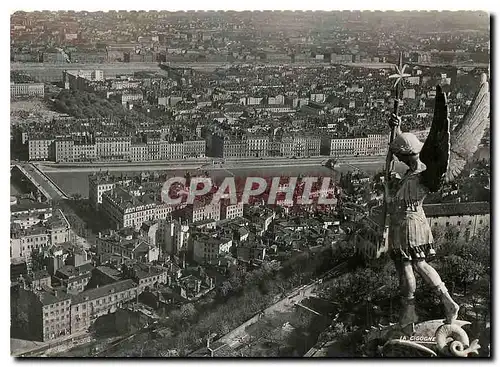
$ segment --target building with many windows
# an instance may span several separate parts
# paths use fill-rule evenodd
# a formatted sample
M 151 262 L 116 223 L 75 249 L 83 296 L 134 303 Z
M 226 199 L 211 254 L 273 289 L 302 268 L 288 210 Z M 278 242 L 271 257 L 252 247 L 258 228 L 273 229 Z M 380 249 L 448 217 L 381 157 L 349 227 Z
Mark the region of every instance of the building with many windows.
M 67 70 L 63 72 L 63 81 L 65 89 L 80 90 L 86 90 L 91 82 L 104 80 L 104 74 L 102 70 Z
M 166 143 L 167 147 L 166 148 L 167 156 L 164 158 L 167 159 L 176 160 L 180 160 L 184 158 L 184 144 L 182 143 L 168 142 L 170 143 Z
M 438 228 L 445 229 L 451 226 L 455 226 L 459 232 L 459 236 L 468 241 L 482 229 L 490 226 L 490 214 L 491 204 L 488 202 L 465 202 L 461 203 L 452 203 L 430 204 L 424 205 L 426 216 L 432 229 Z
M 466 202 L 464 203 L 453 203 L 425 204 L 423 208 L 432 231 L 435 235 L 437 230 L 445 231 L 452 227 L 456 229 L 460 238 L 468 242 L 474 236 L 478 234 L 480 230 L 490 226 L 490 202 Z M 356 248 L 360 253 L 369 258 L 374 258 L 381 247 L 381 235 L 382 217 L 380 214 L 380 208 L 373 209 L 373 216 L 369 218 L 364 218 L 360 223 L 359 229 L 355 237 Z
M 69 241 L 71 236 L 71 228 L 69 223 L 60 209 L 55 209 L 49 212 L 39 213 L 15 213 L 11 215 L 11 232 L 10 245 L 11 261 L 23 259 L 30 268 L 32 254 L 34 250 L 42 249 Z
M 95 138 L 96 144 L 96 148 L 97 156 L 99 160 L 130 160 L 130 156 L 131 136 L 99 136 Z
M 143 289 L 144 291 L 146 287 L 154 288 L 160 284 L 167 284 L 169 275 L 168 269 L 161 266 L 139 263 L 135 263 L 131 264 L 125 264 L 123 267 L 123 274 L 127 277 L 133 280 L 138 286 L 138 293 L 142 293 Z
M 146 237 L 141 236 L 137 237 L 127 234 L 112 232 L 107 235 L 101 235 L 96 240 L 97 254 L 100 259 L 105 254 L 112 255 L 118 255 L 125 259 L 128 259 L 146 263 L 158 260 L 159 253 L 159 249 Z
M 252 134 L 254 135 L 248 135 L 246 138 L 247 157 L 265 157 L 268 155 L 268 151 L 269 137 L 265 135 Z
M 374 135 L 376 134 L 365 137 L 351 138 L 323 138 L 322 142 L 323 150 L 323 154 L 334 156 L 355 156 L 382 155 L 387 153 L 389 137 L 385 135 Z
M 216 221 L 220 220 L 221 210 L 221 201 L 217 200 L 215 203 L 211 203 L 212 199 L 211 195 L 204 195 L 206 196 L 196 198 L 193 204 L 188 204 L 182 208 L 175 210 L 172 214 L 172 218 L 181 220 L 188 223 L 196 223 L 201 221 L 210 220 Z
M 69 295 L 64 292 L 52 289 L 45 286 L 35 290 L 27 290 L 18 285 L 11 293 L 11 315 L 12 323 L 16 328 L 24 331 L 31 340 L 46 341 L 52 340 L 71 333 L 71 299 Z
M 148 147 L 145 143 L 135 143 L 130 145 L 130 160 L 134 162 L 148 161 L 149 160 Z
M 183 154 L 186 158 L 194 157 L 201 158 L 205 157 L 206 153 L 206 144 L 205 140 L 185 140 L 183 146 L 184 144 L 183 151 L 184 149 Z
M 101 211 L 105 214 L 116 229 L 120 229 L 126 227 L 131 227 L 140 228 L 143 223 L 151 220 L 166 219 L 172 211 L 172 207 L 162 202 L 160 193 L 160 189 L 147 191 L 141 188 L 135 189 L 122 186 L 116 186 L 111 191 L 107 191 L 102 194 L 102 198 Z
M 25 96 L 33 97 L 31 96 L 40 97 L 44 97 L 44 83 L 11 83 L 10 88 L 11 86 L 11 97 L 27 97 Z
M 220 220 L 228 219 L 232 219 L 240 217 L 243 217 L 244 208 L 244 204 L 241 202 L 239 202 L 235 204 L 231 204 L 229 199 L 223 199 L 222 198 L 220 207 L 221 209 Z
M 75 142 L 73 146 L 73 162 L 86 162 L 93 161 L 97 159 L 97 149 L 95 144 L 92 144 Z
M 174 220 L 168 221 L 159 221 L 159 239 L 158 243 L 163 254 L 178 255 L 182 251 L 188 251 L 188 242 L 190 234 L 190 230 L 189 223 L 185 221 L 179 220 Z
M 74 141 L 70 138 L 57 138 L 53 143 L 53 152 L 52 159 L 56 162 L 73 162 L 74 158 Z
M 29 160 L 50 160 L 50 154 L 51 150 L 50 148 L 54 140 L 54 139 L 48 137 L 40 136 L 30 136 L 28 142 L 28 148 Z
M 114 189 L 116 185 L 129 185 L 132 180 L 125 178 L 111 175 L 107 173 L 103 174 L 95 173 L 89 176 L 89 199 L 91 206 L 95 209 L 99 209 L 100 205 L 102 202 L 102 194 L 107 191 Z
M 127 279 L 85 291 L 73 297 L 71 304 L 71 332 L 73 333 L 87 329 L 98 317 L 114 312 L 126 302 L 136 299 L 137 295 L 137 285 L 132 279 Z
M 230 237 L 220 236 L 216 234 L 201 232 L 195 232 L 193 235 L 193 258 L 197 263 L 204 264 L 208 263 L 212 260 L 218 259 L 220 257 L 229 254 L 232 246 L 232 240 Z

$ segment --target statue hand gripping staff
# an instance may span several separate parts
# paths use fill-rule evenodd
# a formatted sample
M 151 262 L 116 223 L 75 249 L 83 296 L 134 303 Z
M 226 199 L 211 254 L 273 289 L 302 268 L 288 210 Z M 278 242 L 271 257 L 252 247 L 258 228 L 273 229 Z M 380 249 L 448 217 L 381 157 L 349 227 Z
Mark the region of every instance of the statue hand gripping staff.
M 428 193 L 438 191 L 443 183 L 453 181 L 461 172 L 468 161 L 476 151 L 488 125 L 489 117 L 489 88 L 486 75 L 482 74 L 480 87 L 468 111 L 462 120 L 450 134 L 450 123 L 448 117 L 448 109 L 446 97 L 439 85 L 437 87 L 433 120 L 429 135 L 423 145 L 414 134 L 401 132 L 400 118 L 394 113 L 388 125 L 395 130 L 394 137 L 390 144 L 390 152 L 408 166 L 408 172 L 398 181 L 394 190 L 386 189 L 386 212 L 389 219 L 386 229 L 386 237 L 387 249 L 394 261 L 399 275 L 403 306 L 399 324 L 404 330 L 411 331 L 417 319 L 415 312 L 414 297 L 416 287 L 415 272 L 437 291 L 445 308 L 445 323 L 452 324 L 457 318 L 459 306 L 452 298 L 437 272 L 428 262 L 436 253 L 433 247 L 433 236 L 423 209 L 423 201 Z

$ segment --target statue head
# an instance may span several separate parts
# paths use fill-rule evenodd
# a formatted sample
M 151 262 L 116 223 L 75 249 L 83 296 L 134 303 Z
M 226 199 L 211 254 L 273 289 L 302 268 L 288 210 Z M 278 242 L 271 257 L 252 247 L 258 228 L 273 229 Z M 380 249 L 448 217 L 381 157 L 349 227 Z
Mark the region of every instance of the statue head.
M 408 165 L 412 162 L 419 160 L 419 154 L 423 146 L 423 144 L 414 134 L 410 133 L 402 133 L 395 137 L 389 148 L 392 152 L 399 160 Z

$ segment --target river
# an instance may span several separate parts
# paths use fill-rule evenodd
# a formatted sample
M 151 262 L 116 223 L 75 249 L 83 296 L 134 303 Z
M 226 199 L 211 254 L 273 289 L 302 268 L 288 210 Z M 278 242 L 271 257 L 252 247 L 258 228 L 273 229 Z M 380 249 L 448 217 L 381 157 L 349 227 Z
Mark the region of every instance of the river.
M 318 177 L 331 176 L 336 173 L 329 169 L 320 165 L 315 166 L 288 166 L 276 167 L 246 168 L 210 169 L 210 174 L 216 181 L 228 176 L 243 177 L 254 176 L 259 177 L 282 176 L 309 176 Z M 84 197 L 88 197 L 88 178 L 90 173 L 88 169 L 82 172 L 75 169 L 72 172 L 45 171 L 64 192 L 68 195 L 79 194 Z M 380 172 L 383 168 L 385 162 L 381 161 L 366 163 L 357 163 L 354 161 L 350 164 L 341 164 L 336 170 L 337 173 L 351 171 L 357 168 L 369 174 Z M 180 175 L 184 175 L 186 171 L 195 172 L 201 172 L 194 169 L 188 170 L 168 170 L 169 176 Z M 118 175 L 123 174 L 129 177 L 140 172 L 128 171 L 122 172 L 117 170 L 113 170 L 113 174 Z M 400 172 L 404 172 L 404 165 L 397 165 L 396 169 Z M 146 165 L 143 171 L 150 171 Z M 97 168 L 93 171 L 97 172 L 101 169 Z

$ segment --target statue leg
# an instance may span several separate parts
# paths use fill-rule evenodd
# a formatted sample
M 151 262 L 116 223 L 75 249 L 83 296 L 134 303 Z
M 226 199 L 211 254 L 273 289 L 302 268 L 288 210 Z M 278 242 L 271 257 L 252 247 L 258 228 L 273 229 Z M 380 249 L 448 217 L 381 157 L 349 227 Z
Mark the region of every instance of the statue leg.
M 414 263 L 415 270 L 429 285 L 434 286 L 440 297 L 442 301 L 445 308 L 446 323 L 452 323 L 456 320 L 458 316 L 458 312 L 460 308 L 458 304 L 453 300 L 446 287 L 436 270 L 424 260 L 421 260 Z
M 415 301 L 414 296 L 416 289 L 416 281 L 411 263 L 410 261 L 400 261 L 396 261 L 396 268 L 399 274 L 400 280 L 400 288 L 402 299 L 402 308 L 400 316 L 400 327 L 406 332 L 411 335 L 413 332 L 414 324 L 418 319 L 415 309 Z

